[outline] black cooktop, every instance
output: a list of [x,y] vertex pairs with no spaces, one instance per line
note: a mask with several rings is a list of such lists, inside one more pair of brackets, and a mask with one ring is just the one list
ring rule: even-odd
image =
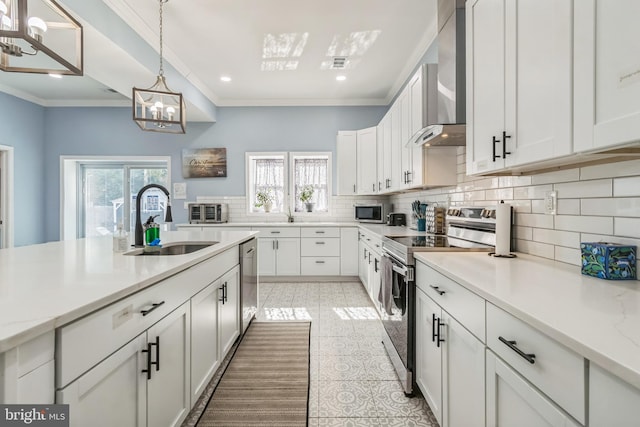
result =
[[443,235],[423,235],[421,236],[391,237],[389,238],[407,247],[424,247],[445,248],[450,246],[447,236]]

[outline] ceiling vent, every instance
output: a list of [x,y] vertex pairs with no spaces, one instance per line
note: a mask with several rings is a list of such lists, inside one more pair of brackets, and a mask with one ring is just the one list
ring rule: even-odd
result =
[[342,56],[344,57],[333,57],[333,62],[331,66],[331,69],[345,69],[347,58],[347,57]]

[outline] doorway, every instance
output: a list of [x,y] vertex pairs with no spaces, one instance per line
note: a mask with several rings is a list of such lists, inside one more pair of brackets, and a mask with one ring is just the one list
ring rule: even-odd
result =
[[13,178],[14,156],[13,147],[0,145],[0,249],[13,247],[14,241],[13,213],[13,206],[14,202],[13,195]]

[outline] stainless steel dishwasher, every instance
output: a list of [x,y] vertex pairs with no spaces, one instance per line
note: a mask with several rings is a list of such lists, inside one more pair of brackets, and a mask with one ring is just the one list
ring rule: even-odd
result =
[[241,269],[241,279],[240,286],[242,318],[242,325],[241,334],[245,332],[258,310],[258,285],[257,262],[257,239],[254,238],[240,245]]

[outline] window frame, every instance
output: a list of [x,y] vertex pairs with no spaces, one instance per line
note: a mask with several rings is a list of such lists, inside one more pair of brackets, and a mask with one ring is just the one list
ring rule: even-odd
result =
[[318,211],[308,212],[305,211],[299,212],[292,211],[292,214],[306,216],[331,216],[332,212],[332,205],[331,201],[332,197],[332,152],[328,151],[324,152],[289,152],[289,204],[293,209],[295,206],[296,199],[295,189],[296,185],[295,178],[295,162],[296,158],[318,158],[322,159],[326,157],[327,163],[327,210],[319,212]]
[[[288,152],[273,151],[275,152],[245,152],[245,179],[246,183],[245,187],[246,207],[247,215],[253,216],[280,215],[286,215],[289,206],[288,167]],[[275,158],[278,157],[283,157],[283,201],[282,212],[273,212],[267,213],[260,210],[254,210],[255,198],[253,191],[253,187],[255,172],[253,165],[253,159],[260,158]]]

